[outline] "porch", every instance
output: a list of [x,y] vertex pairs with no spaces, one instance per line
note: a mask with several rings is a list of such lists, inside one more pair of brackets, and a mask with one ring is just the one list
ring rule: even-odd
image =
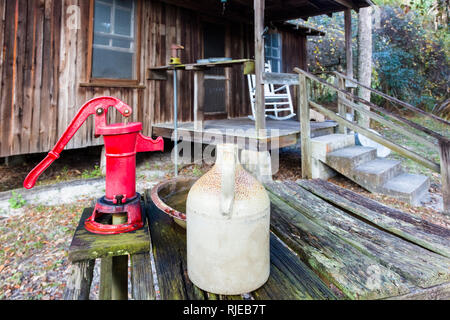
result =
[[[207,120],[203,121],[203,129],[194,129],[195,122],[191,122],[177,123],[178,137],[186,141],[208,144],[216,144],[225,141],[235,143],[241,145],[245,142],[245,148],[251,148],[254,146],[270,150],[295,145],[299,141],[301,132],[299,122],[295,120],[285,120],[281,121],[269,119],[266,119],[266,136],[256,138],[255,122],[245,117],[240,118],[213,120]],[[310,121],[310,130],[311,138],[334,133],[338,123],[331,121],[320,122]],[[174,127],[174,122],[154,124],[152,128],[152,135],[167,138],[172,138]]]

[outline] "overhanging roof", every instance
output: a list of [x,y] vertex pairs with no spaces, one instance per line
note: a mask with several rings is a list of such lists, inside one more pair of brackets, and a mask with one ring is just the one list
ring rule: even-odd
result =
[[[265,22],[278,21],[283,21],[300,18],[305,20],[310,17],[325,14],[330,14],[343,11],[347,9],[359,10],[359,8],[366,7],[372,5],[371,0],[265,0]],[[219,0],[163,0],[161,1],[178,6],[191,9],[201,13],[217,16],[222,16],[225,18],[236,19],[250,23],[253,23],[253,0],[227,0],[225,4],[225,11],[223,11],[223,3]]]

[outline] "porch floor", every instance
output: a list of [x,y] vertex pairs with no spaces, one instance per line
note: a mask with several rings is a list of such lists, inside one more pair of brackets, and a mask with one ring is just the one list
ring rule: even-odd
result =
[[[266,145],[271,149],[279,148],[294,145],[299,141],[300,135],[300,122],[293,120],[285,120],[281,121],[269,119],[266,120],[267,137],[256,139],[255,122],[247,118],[241,118],[214,120],[207,120],[203,122],[203,130],[194,130],[194,122],[178,123],[178,136],[187,141],[200,142],[206,144],[216,144],[220,141],[238,143],[240,146],[245,144],[245,148],[251,148],[258,145],[258,149]],[[311,137],[315,137],[328,134],[334,133],[337,123],[333,121],[317,122],[311,120]],[[152,135],[167,138],[171,138],[174,130],[174,125],[171,121],[170,123],[164,123],[154,124],[152,130]]]

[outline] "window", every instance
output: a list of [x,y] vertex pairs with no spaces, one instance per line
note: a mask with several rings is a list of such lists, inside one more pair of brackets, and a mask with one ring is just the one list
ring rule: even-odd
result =
[[90,69],[91,79],[104,79],[137,80],[137,64],[136,10],[136,1],[124,0],[93,0],[93,28],[91,70]]
[[266,63],[270,62],[272,70],[272,72],[280,72],[282,71],[281,66],[282,61],[281,60],[281,38],[280,34],[274,33],[273,34],[269,34],[265,36],[265,59]]

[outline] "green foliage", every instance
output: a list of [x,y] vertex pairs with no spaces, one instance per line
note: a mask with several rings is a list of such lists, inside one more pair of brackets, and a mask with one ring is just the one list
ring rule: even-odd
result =
[[406,13],[401,8],[385,6],[382,11],[381,20],[381,28],[374,30],[374,42],[373,57],[378,78],[377,88],[386,93],[429,111],[440,101],[445,97],[447,89],[447,80],[450,75],[445,40],[441,38],[439,34],[428,28],[425,20],[419,13],[410,10]]
[[[373,68],[372,87],[428,111],[432,111],[448,97],[450,70],[449,65],[450,39],[447,20],[449,7],[444,0],[377,0],[380,14],[373,29]],[[314,73],[333,70],[344,71],[346,63],[345,59],[344,22],[343,13],[336,13],[333,17],[323,16],[314,17],[308,20],[308,25],[326,32],[326,37],[309,37],[308,44],[309,70]],[[352,30],[354,65],[354,74],[357,75],[357,13],[352,13]],[[333,98],[328,91],[315,91],[315,98],[320,101],[329,101]],[[375,103],[382,105],[387,101],[375,95],[371,95]]]
[[12,191],[12,196],[8,201],[10,205],[11,208],[15,209],[22,208],[26,203],[21,194],[19,194],[14,191]]
[[97,165],[95,165],[93,170],[90,171],[86,169],[82,172],[82,178],[85,179],[101,177],[102,175],[100,167]]

